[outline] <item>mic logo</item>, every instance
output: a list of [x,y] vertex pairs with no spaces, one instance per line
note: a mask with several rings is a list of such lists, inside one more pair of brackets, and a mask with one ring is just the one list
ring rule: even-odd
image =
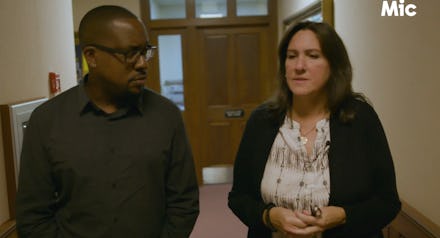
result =
[[405,0],[401,0],[397,1],[396,0],[392,0],[391,3],[387,0],[384,0],[382,3],[381,16],[407,16],[412,17],[416,15],[418,13],[414,10],[418,7],[414,4],[406,4],[405,6]]

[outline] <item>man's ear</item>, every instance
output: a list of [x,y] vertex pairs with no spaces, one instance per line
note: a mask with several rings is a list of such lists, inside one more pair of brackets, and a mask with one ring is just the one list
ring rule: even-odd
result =
[[85,46],[82,51],[88,65],[89,69],[91,68],[95,68],[96,66],[96,49],[92,46]]

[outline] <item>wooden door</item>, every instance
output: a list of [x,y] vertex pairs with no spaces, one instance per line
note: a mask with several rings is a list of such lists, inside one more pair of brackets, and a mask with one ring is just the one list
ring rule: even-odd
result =
[[198,67],[199,71],[197,79],[200,85],[198,94],[200,107],[199,130],[200,157],[198,159],[199,168],[220,164],[233,164],[245,124],[252,110],[266,99],[271,91],[274,80],[274,72],[276,65],[271,56],[274,50],[269,38],[269,28],[262,26],[255,26],[251,27],[238,27],[197,29],[198,35],[197,44],[193,45],[197,49],[199,60]]

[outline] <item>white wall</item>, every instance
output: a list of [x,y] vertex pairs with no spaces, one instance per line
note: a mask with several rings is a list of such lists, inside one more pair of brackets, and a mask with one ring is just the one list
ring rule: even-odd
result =
[[390,142],[397,172],[398,189],[402,198],[440,226],[440,209],[437,204],[440,199],[440,189],[439,185],[440,177],[440,152],[438,148],[440,129],[440,106],[435,104],[440,101],[440,81],[437,75],[440,68],[440,33],[438,24],[440,20],[438,9],[440,9],[440,0],[425,0],[421,1],[409,0],[404,2],[416,4],[417,15],[413,17],[381,17],[380,13],[382,1],[339,0],[335,2],[335,26],[349,49],[354,68],[355,79],[354,84],[355,88],[364,92],[369,96],[380,115]]
[[[0,69],[2,73],[0,80],[0,104],[5,104],[41,97],[49,97],[48,74],[51,70],[61,75],[61,89],[65,90],[77,84],[76,80],[72,10],[71,0],[15,0],[13,1],[0,1],[0,30],[2,28],[0,48],[1,55],[0,60]],[[0,224],[9,219],[9,215],[5,177],[3,139],[0,135]]]
[[[335,27],[345,43],[350,55],[354,69],[354,90],[364,92],[371,100],[383,123],[390,145],[394,159],[397,176],[398,188],[401,198],[438,225],[440,225],[440,210],[437,203],[440,199],[440,152],[438,148],[440,129],[440,106],[436,104],[440,101],[440,81],[438,76],[440,67],[440,31],[438,30],[440,1],[436,0],[406,0],[405,4],[415,4],[417,15],[413,17],[380,17],[382,0],[334,0]],[[279,0],[279,8],[285,12],[286,7],[294,11],[291,0]],[[286,16],[280,16],[281,20]]]

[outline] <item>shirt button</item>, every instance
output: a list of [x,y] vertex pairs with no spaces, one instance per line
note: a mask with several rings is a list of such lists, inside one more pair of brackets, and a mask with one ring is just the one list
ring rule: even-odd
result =
[[113,220],[114,223],[117,223],[118,222],[118,218],[116,217],[114,217]]
[[112,186],[112,188],[116,188],[117,184],[116,186],[116,183],[113,183]]
[[115,153],[115,149],[114,148],[110,148],[110,153],[113,154]]

